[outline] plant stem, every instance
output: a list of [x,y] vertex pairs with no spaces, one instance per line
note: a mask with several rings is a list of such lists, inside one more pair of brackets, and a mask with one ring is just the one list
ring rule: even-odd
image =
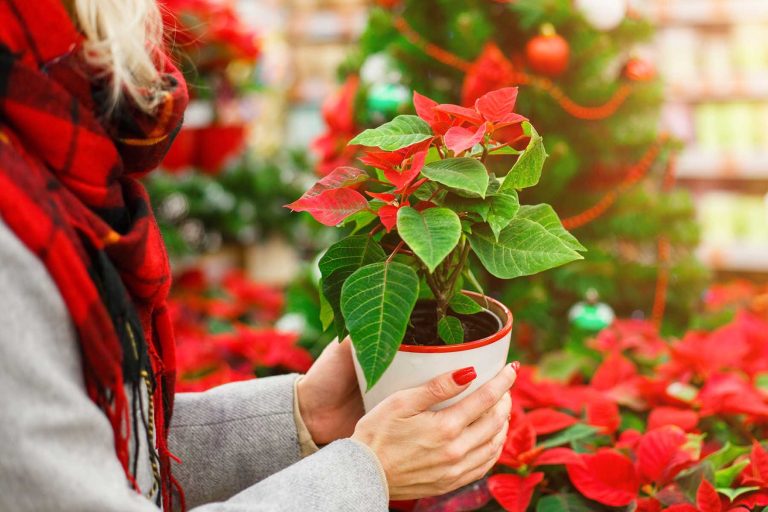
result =
[[501,149],[505,147],[509,147],[510,145],[510,143],[505,143],[494,147],[494,148],[488,151],[489,154]]
[[427,201],[430,202],[438,195],[441,190],[438,187],[430,196]]
[[447,279],[447,288],[449,296],[448,298],[449,302],[453,295],[456,282],[462,271],[466,265],[470,249],[470,245],[463,239],[461,250],[457,264]]
[[426,273],[427,283],[432,291],[437,303],[437,315],[438,321],[445,317],[450,303],[454,295],[456,282],[466,264],[470,248],[465,239],[462,239],[457,247],[451,254],[436,270],[433,274]]
[[390,263],[394,257],[404,245],[404,241],[401,241],[395,248],[391,254],[389,256],[386,261],[386,263]]

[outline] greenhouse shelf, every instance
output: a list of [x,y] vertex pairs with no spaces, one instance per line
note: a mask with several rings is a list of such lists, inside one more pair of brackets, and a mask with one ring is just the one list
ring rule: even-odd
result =
[[686,150],[679,158],[677,170],[677,177],[681,179],[736,179],[768,181],[768,152],[762,151],[758,153],[725,151],[721,152],[693,149]]
[[658,23],[667,24],[679,23],[689,25],[693,24],[710,25],[745,22],[755,22],[768,21],[768,3],[764,0],[654,0],[648,4],[650,17]]
[[743,243],[744,244],[716,245],[711,245],[703,246],[698,249],[698,256],[713,269],[727,271],[752,272],[768,272],[768,244],[760,244],[756,245]]
[[730,101],[755,101],[768,99],[768,73],[753,73],[755,74],[741,76],[735,75],[726,80],[683,80],[677,81],[670,79],[666,89],[666,94],[669,100],[693,103],[697,102],[725,100]]

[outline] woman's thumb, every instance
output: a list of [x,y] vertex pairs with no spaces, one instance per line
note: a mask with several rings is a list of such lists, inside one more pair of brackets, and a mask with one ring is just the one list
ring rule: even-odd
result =
[[454,371],[442,374],[434,378],[421,386],[413,389],[414,394],[412,403],[417,412],[423,412],[428,410],[434,406],[457,395],[466,389],[471,382],[477,377],[474,367],[471,366]]

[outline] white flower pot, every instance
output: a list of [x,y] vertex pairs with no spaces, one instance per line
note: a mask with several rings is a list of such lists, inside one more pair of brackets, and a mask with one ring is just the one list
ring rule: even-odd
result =
[[401,345],[392,362],[380,379],[370,390],[366,391],[366,382],[356,354],[353,358],[358,381],[363,397],[366,412],[395,392],[422,385],[438,375],[471,366],[475,368],[477,377],[465,391],[453,398],[436,405],[433,410],[442,409],[460,400],[477,389],[496,375],[506,364],[510,342],[513,317],[508,308],[494,299],[470,292],[463,292],[468,296],[497,316],[501,322],[501,329],[489,337],[456,345],[429,346]]

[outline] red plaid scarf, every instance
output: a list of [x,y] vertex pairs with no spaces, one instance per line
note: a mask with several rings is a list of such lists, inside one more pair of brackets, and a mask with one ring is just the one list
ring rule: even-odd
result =
[[[171,511],[171,488],[177,485],[171,476],[167,434],[173,402],[175,371],[174,339],[165,302],[171,279],[167,255],[144,188],[135,178],[155,167],[167,150],[178,127],[188,97],[184,80],[169,61],[164,70],[168,88],[157,116],[149,116],[124,108],[109,116],[104,115],[105,84],[95,84],[80,57],[81,38],[59,0],[0,0],[0,216],[21,241],[43,262],[65,302],[79,337],[85,381],[89,396],[104,411],[113,426],[116,454],[135,490],[135,465],[131,468],[128,438],[138,428],[129,411],[137,412],[142,381],[149,385],[154,412],[146,421],[150,435],[154,429],[155,441],[148,442],[165,509]],[[129,400],[126,386],[133,391]]]

